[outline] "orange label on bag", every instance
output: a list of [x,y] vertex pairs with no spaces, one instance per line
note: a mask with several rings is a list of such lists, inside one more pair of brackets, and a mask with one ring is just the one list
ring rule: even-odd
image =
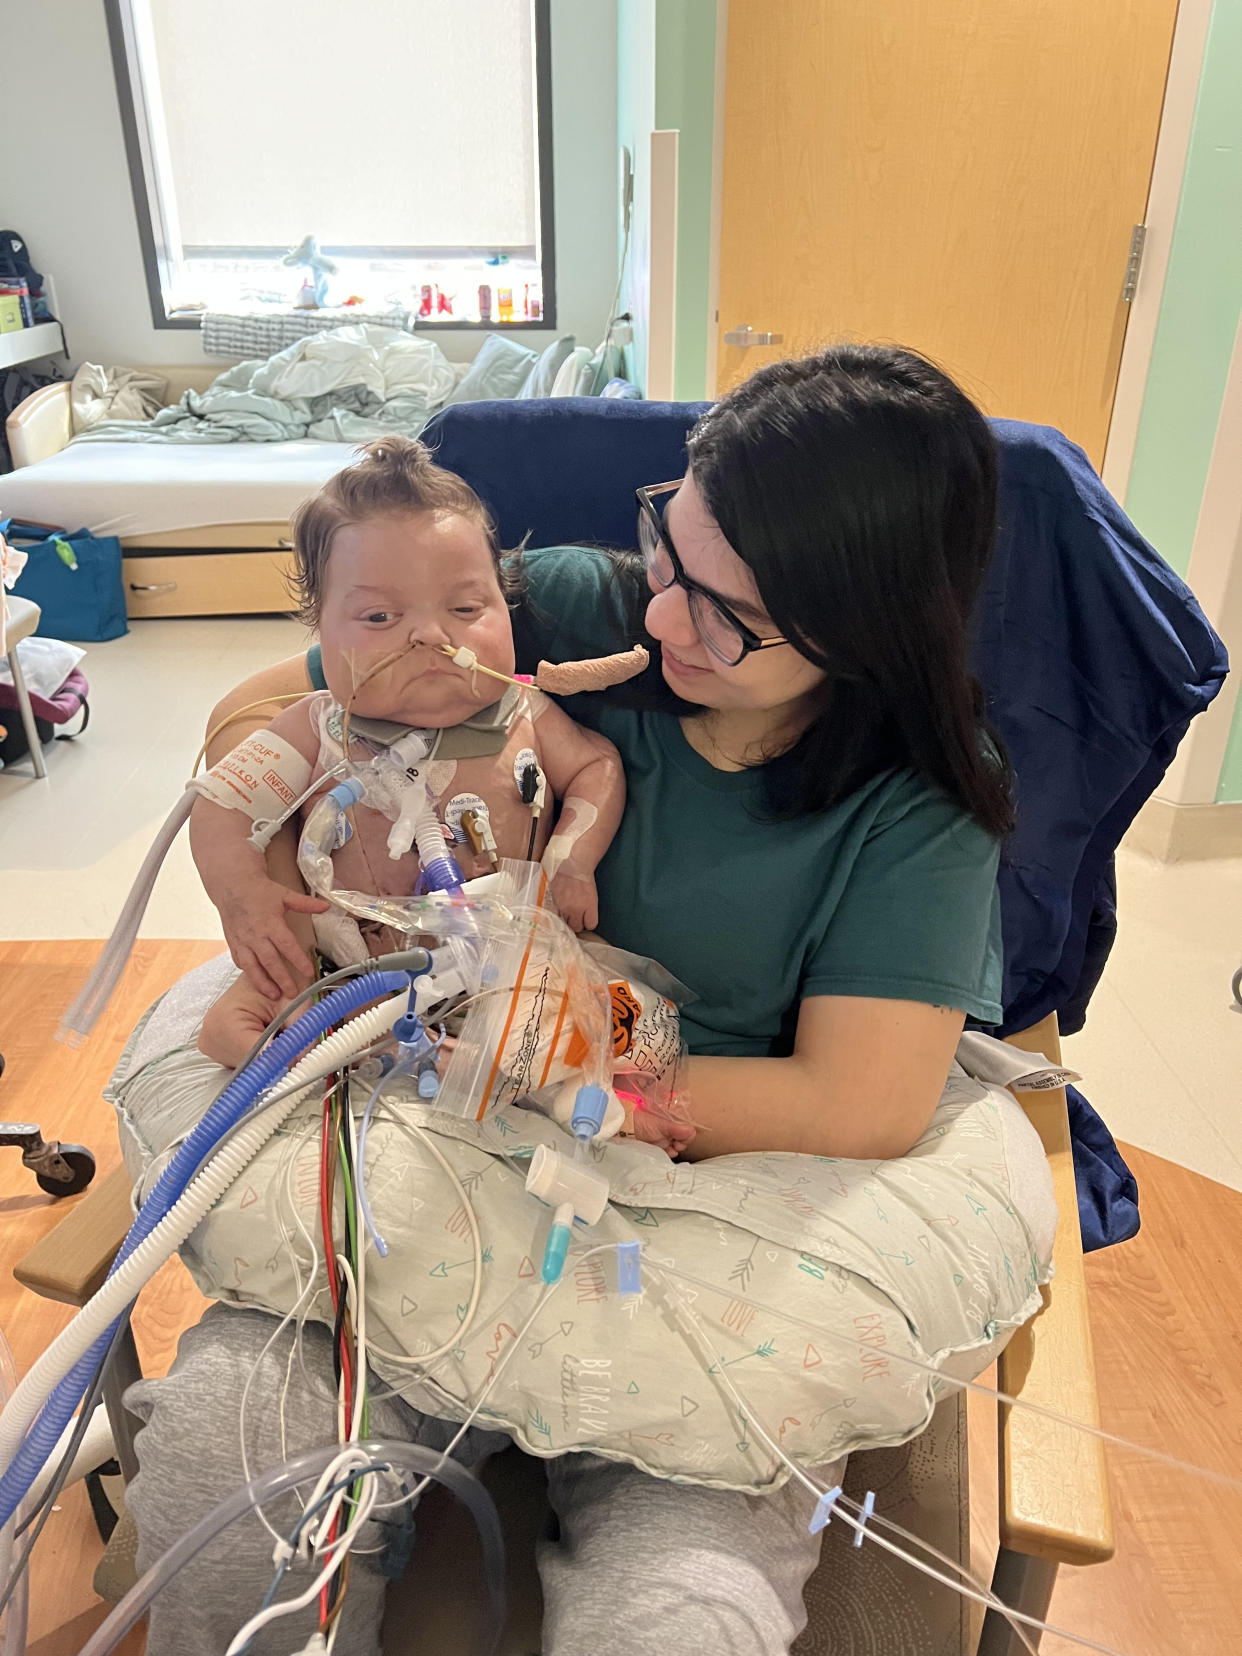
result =
[[641,1012],[641,1006],[626,983],[622,981],[612,981],[609,986],[612,1016],[612,1041],[614,1057],[621,1057],[628,1053],[632,1047],[635,1027]]

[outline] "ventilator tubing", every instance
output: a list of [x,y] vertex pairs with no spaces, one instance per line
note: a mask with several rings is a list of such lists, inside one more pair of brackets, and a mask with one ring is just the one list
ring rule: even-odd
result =
[[160,829],[147,854],[111,933],[81,990],[61,1019],[57,1038],[77,1045],[87,1038],[107,1004],[126,966],[161,866],[178,833],[189,818],[196,795],[187,787]]
[[[23,1570],[20,1580],[16,1584],[4,1614],[3,1637],[0,1641],[0,1656],[23,1656],[26,1646],[29,1582],[28,1572]],[[4,1335],[0,1332],[0,1404],[6,1404],[17,1387],[17,1373],[12,1354]],[[15,1538],[16,1515],[7,1519],[0,1529],[0,1592],[7,1583],[11,1572]]]
[[[146,1612],[161,1590],[227,1527],[252,1509],[266,1504],[300,1484],[316,1479],[341,1453],[341,1444],[335,1443],[305,1453],[256,1477],[208,1513],[151,1567],[117,1605],[84,1646],[79,1656],[108,1656]],[[480,1656],[494,1656],[503,1631],[506,1605],[504,1541],[495,1505],[479,1480],[446,1454],[412,1443],[365,1439],[356,1446],[370,1464],[438,1481],[467,1507],[475,1521],[481,1545],[487,1593],[485,1621],[475,1644]]]
[[[0,1525],[9,1519],[58,1441],[106,1351],[119,1313],[123,1313],[147,1277],[138,1272],[121,1279],[130,1289],[112,1287],[130,1257],[159,1228],[164,1251],[143,1252],[144,1261],[158,1255],[148,1277],[174,1250],[258,1150],[245,1133],[228,1147],[228,1164],[232,1171],[190,1223],[161,1228],[202,1162],[264,1092],[283,1077],[288,1065],[340,1017],[380,995],[408,989],[408,973],[371,972],[334,991],[280,1034],[254,1062],[237,1074],[179,1148],[142,1207],[111,1268],[106,1284],[25,1376],[0,1419]],[[375,1008],[317,1047],[289,1076],[290,1084],[330,1073],[351,1053],[386,1031],[404,1002]],[[27,1427],[47,1387],[58,1382],[28,1434]],[[89,1325],[90,1336],[84,1341],[74,1332]],[[250,1146],[242,1160],[235,1159],[244,1142]],[[65,1363],[58,1355],[68,1349],[74,1354]],[[99,1304],[107,1308],[101,1325]]]

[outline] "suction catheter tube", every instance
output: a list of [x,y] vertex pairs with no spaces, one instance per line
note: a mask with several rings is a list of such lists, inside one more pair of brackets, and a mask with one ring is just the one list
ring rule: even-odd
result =
[[[135,1584],[82,1648],[80,1656],[107,1656],[143,1615],[168,1582],[226,1528],[253,1508],[267,1503],[300,1484],[314,1480],[342,1451],[339,1443],[306,1452],[280,1466],[263,1473],[222,1502],[172,1546]],[[494,1656],[503,1630],[506,1604],[504,1543],[496,1507],[480,1482],[449,1456],[419,1445],[385,1440],[363,1440],[357,1447],[372,1465],[383,1465],[439,1482],[469,1509],[479,1533],[486,1580],[486,1619],[475,1644],[480,1656]]]
[[[181,1145],[141,1209],[109,1273],[110,1279],[171,1209],[206,1156],[262,1094],[283,1078],[289,1065],[326,1030],[344,1016],[380,996],[409,988],[408,972],[370,972],[337,989],[278,1035],[256,1060],[236,1075]],[[0,1419],[0,1525],[11,1516],[39,1470],[55,1448],[114,1332],[110,1325],[55,1388],[19,1447],[13,1440],[17,1429],[10,1405]]]

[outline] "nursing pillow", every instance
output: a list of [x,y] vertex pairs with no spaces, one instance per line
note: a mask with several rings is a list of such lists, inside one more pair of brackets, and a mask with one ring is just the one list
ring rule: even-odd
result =
[[[365,1176],[370,1207],[389,1252],[366,1255],[367,1327],[375,1373],[423,1411],[460,1421],[500,1370],[478,1417],[544,1457],[576,1449],[629,1462],[657,1476],[757,1492],[783,1483],[790,1470],[771,1445],[810,1468],[858,1448],[903,1442],[924,1428],[948,1380],[978,1375],[1040,1304],[1040,1285],[1048,1279],[1056,1210],[1043,1148],[1012,1093],[955,1065],[928,1129],[906,1157],[876,1162],[765,1152],[674,1164],[653,1147],[623,1139],[592,1147],[592,1165],[610,1181],[612,1205],[596,1227],[578,1228],[562,1282],[549,1294],[538,1273],[550,1215],[525,1189],[523,1171],[536,1145],[570,1148],[556,1123],[513,1104],[476,1123],[435,1111],[403,1076],[386,1091],[367,1134]],[[300,1298],[310,1254],[301,1229],[318,1238],[318,1105],[296,1111],[189,1239],[181,1255],[205,1295],[283,1314]],[[136,1183],[148,1185],[167,1147],[202,1115],[226,1077],[193,1046],[198,1021],[232,970],[225,960],[191,973],[137,1027],[107,1091],[120,1115],[124,1159]],[[467,1323],[475,1256],[467,1207],[421,1132],[451,1165],[478,1222],[483,1260],[478,1308]],[[639,1243],[640,1293],[620,1292],[617,1243]],[[404,1367],[377,1352],[414,1357],[454,1342],[425,1372]],[[995,1073],[972,1036],[959,1055],[979,1071]],[[325,1281],[309,1315],[332,1322]],[[353,1087],[359,1110],[371,1089]]]

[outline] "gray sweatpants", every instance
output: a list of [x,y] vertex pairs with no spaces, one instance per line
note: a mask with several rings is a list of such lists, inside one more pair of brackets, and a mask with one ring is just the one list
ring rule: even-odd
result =
[[[547,1462],[549,1496],[560,1533],[540,1547],[545,1656],[593,1656],[603,1650],[626,1656],[782,1656],[805,1624],[801,1590],[816,1564],[820,1542],[807,1531],[812,1499],[796,1483],[762,1497],[667,1482],[591,1455],[573,1454]],[[145,1422],[136,1442],[140,1468],[125,1497],[139,1531],[138,1567],[144,1571],[175,1540],[244,1481],[239,1444],[239,1404],[243,1386],[277,1324],[268,1313],[214,1306],[184,1335],[168,1378],[142,1381],[128,1391],[127,1403]],[[253,1512],[229,1529],[171,1582],[152,1607],[147,1656],[221,1656],[239,1627],[258,1609],[272,1577],[272,1539]],[[262,1359],[251,1383],[246,1415],[246,1442],[251,1476],[337,1438],[330,1340],[326,1328],[308,1323],[303,1334],[304,1377],[286,1330]],[[335,1656],[370,1656],[377,1651],[385,1583],[380,1567],[400,1549],[404,1507],[364,1530],[352,1569]],[[370,1435],[444,1448],[457,1427],[424,1415],[394,1396],[370,1407]],[[318,1624],[314,1605],[263,1629],[250,1648],[251,1656],[284,1656],[301,1648]],[[454,1455],[468,1467],[510,1444],[505,1435],[472,1428]],[[288,1534],[302,1509],[292,1494],[264,1509],[277,1533]],[[287,1573],[280,1598],[300,1594],[313,1578],[304,1570]],[[280,1402],[287,1381],[282,1442]]]

